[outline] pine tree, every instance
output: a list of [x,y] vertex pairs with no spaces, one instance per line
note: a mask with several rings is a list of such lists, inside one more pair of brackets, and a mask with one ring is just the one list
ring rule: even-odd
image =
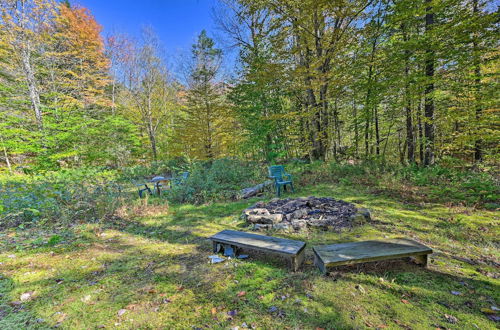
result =
[[185,118],[182,122],[182,129],[181,133],[183,142],[189,155],[200,159],[213,159],[217,157],[226,156],[230,153],[231,145],[235,142],[231,133],[237,130],[237,125],[223,94],[226,90],[226,86],[218,81],[218,76],[222,59],[222,51],[215,47],[215,43],[207,34],[204,29],[198,37],[197,41],[192,47],[192,58],[189,64],[189,78],[186,100]]

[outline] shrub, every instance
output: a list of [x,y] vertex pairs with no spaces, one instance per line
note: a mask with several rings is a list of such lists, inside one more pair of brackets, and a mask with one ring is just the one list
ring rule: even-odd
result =
[[115,183],[117,173],[96,168],[94,169],[64,170],[36,176],[27,176],[1,177],[0,182],[0,227],[23,226],[27,224],[53,222],[61,223],[94,222],[112,214],[123,201],[125,192],[122,186]]
[[189,170],[190,175],[185,183],[180,185],[174,185],[168,194],[169,199],[175,202],[182,203],[187,202],[197,204],[208,202],[232,199],[236,197],[241,189],[252,185],[260,181],[264,181],[264,171],[253,163],[249,163],[232,159],[219,159],[211,162],[201,162],[193,164]]
[[308,164],[289,164],[292,170],[300,179],[301,184],[314,184],[331,182],[346,185],[357,185],[367,187],[377,191],[383,191],[393,194],[400,194],[406,198],[410,198],[404,189],[409,185],[418,187],[415,192],[428,200],[476,205],[483,205],[488,208],[495,208],[500,197],[499,192],[499,184],[490,173],[468,170],[461,170],[457,168],[450,168],[437,165],[430,167],[389,165],[374,161],[358,163],[316,162]]
[[122,169],[121,171],[120,180],[132,180],[143,179],[147,177],[159,175],[172,175],[172,174],[188,170],[190,166],[190,163],[188,159],[184,157],[178,157],[173,159],[165,161],[156,161],[148,165],[138,165]]

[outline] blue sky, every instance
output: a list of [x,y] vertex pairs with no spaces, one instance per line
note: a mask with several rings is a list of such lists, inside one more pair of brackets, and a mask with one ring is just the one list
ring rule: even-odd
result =
[[151,25],[160,38],[165,49],[170,53],[178,53],[182,51],[188,51],[202,29],[206,29],[210,36],[216,28],[212,18],[212,8],[217,4],[217,0],[73,0],[72,3],[81,5],[88,8],[98,21],[104,28],[103,35],[116,31],[139,37],[142,26]]

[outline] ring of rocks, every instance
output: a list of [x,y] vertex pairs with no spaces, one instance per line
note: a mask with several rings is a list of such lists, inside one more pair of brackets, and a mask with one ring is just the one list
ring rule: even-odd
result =
[[253,230],[266,230],[270,229],[283,230],[294,230],[298,231],[310,228],[314,228],[339,232],[343,230],[352,228],[353,226],[360,225],[371,219],[370,212],[366,209],[362,208],[358,208],[353,204],[345,201],[327,197],[317,197],[311,196],[307,197],[280,199],[276,198],[267,203],[261,201],[243,211],[242,216],[248,224],[253,225]]

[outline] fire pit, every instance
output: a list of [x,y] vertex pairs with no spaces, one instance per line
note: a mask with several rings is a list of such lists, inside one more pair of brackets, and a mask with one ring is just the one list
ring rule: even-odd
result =
[[316,228],[324,230],[330,230],[338,232],[366,222],[370,219],[370,213],[367,209],[357,208],[354,204],[328,197],[316,197],[312,196],[293,199],[289,198],[285,199],[272,199],[269,203],[259,202],[244,210],[242,215],[249,224],[253,224],[255,230],[277,229],[280,230],[300,230],[310,228]]

